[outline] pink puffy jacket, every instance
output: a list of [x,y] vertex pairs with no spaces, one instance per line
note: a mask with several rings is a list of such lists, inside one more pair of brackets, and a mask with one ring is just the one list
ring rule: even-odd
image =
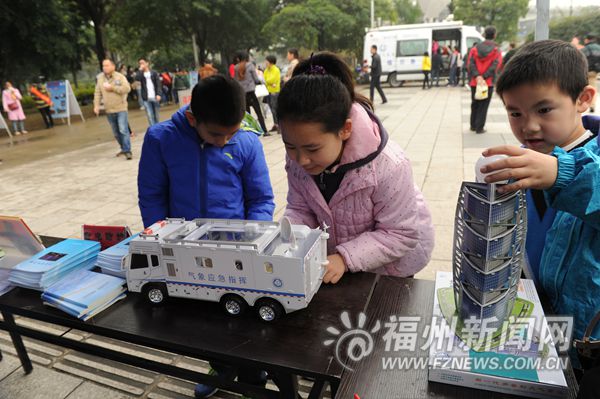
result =
[[[388,141],[382,151],[370,163],[347,171],[339,188],[327,205],[313,178],[296,163],[288,159],[286,165],[289,188],[285,214],[293,223],[305,224],[313,228],[320,226],[324,221],[329,227],[328,254],[339,253],[344,259],[349,272],[369,271],[387,275],[410,276],[422,269],[428,263],[434,244],[434,231],[431,216],[421,192],[414,184],[410,163],[397,143]],[[358,161],[377,151],[382,139],[388,136],[378,119],[358,104],[354,104],[351,111],[352,135],[347,141],[339,164],[332,171],[343,165]]]

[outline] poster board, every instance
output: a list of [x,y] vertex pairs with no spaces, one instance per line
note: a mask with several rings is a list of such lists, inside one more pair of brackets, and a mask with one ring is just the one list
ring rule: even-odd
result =
[[48,82],[46,86],[53,104],[51,108],[53,119],[62,119],[67,118],[69,126],[71,121],[70,118],[74,115],[79,115],[84,122],[85,122],[81,109],[78,103],[71,86],[69,80],[58,81]]
[[191,103],[192,91],[191,89],[187,89],[183,90],[178,90],[179,105],[179,109],[180,108]]
[[0,113],[0,129],[6,129],[10,138],[12,139],[12,135],[10,129],[3,116],[1,112]]
[[196,71],[190,71],[189,74],[190,85],[190,89],[192,89],[198,84],[199,78],[198,72]]

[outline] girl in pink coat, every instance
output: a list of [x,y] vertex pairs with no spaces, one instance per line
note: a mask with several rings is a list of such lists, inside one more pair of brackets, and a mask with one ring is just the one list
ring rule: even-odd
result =
[[8,113],[9,120],[12,121],[13,129],[16,135],[25,134],[29,132],[25,130],[24,121],[26,119],[21,103],[22,96],[19,90],[13,87],[11,83],[7,81],[5,84],[5,89],[2,94],[2,100],[4,111]]
[[410,164],[399,145],[391,141],[381,123],[373,113],[372,105],[366,98],[354,92],[352,74],[344,62],[333,53],[320,53],[296,66],[293,77],[280,92],[278,103],[280,126],[287,153],[286,167],[289,187],[285,214],[293,223],[304,224],[314,228],[324,224],[329,225],[328,258],[329,262],[323,281],[327,283],[335,283],[347,272],[369,271],[387,275],[412,276],[428,264],[434,244],[434,231],[430,213],[419,190],[414,184]]

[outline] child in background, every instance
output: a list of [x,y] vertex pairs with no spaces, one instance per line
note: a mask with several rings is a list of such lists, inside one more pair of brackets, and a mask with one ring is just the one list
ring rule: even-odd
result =
[[288,157],[286,165],[289,189],[285,214],[294,223],[304,224],[314,228],[324,224],[329,225],[328,257],[329,263],[323,282],[336,284],[345,272],[371,271],[387,275],[412,276],[428,263],[434,244],[434,235],[431,217],[422,195],[414,183],[410,163],[398,145],[388,139],[388,134],[376,116],[369,100],[354,91],[352,73],[341,59],[332,53],[320,53],[298,64],[291,80],[282,88],[278,103],[279,122]]
[[423,55],[422,65],[422,69],[424,76],[423,85],[422,89],[428,88],[432,88],[432,83],[429,79],[429,77],[432,67],[431,63],[431,59],[428,52],[425,52]]
[[[485,177],[488,183],[510,179],[517,180],[499,189],[504,192],[527,189],[528,212],[528,231],[526,241],[527,259],[534,276],[550,300],[554,313],[574,317],[574,338],[581,339],[588,324],[600,309],[600,145],[597,131],[585,130],[581,115],[588,109],[597,90],[588,84],[586,59],[576,48],[565,42],[552,40],[544,40],[525,45],[511,58],[498,80],[496,88],[505,105],[513,133],[523,146],[500,146],[484,151],[485,156],[504,154],[510,157],[492,163],[482,168],[481,173],[495,173]],[[600,339],[600,327],[593,330],[592,339]]]

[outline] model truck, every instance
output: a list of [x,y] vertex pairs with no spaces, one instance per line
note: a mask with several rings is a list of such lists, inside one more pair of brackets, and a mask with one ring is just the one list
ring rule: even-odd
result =
[[327,229],[312,229],[307,226],[291,224],[285,217],[281,223],[256,221],[208,219],[196,219],[192,221],[181,219],[168,219],[155,223],[129,242],[129,253],[122,261],[122,267],[125,271],[129,292],[141,292],[146,300],[155,305],[160,305],[169,297],[179,297],[219,302],[227,314],[235,316],[242,314],[249,306],[253,306],[262,320],[273,321],[287,313],[307,307],[313,297],[320,287],[327,263]]

